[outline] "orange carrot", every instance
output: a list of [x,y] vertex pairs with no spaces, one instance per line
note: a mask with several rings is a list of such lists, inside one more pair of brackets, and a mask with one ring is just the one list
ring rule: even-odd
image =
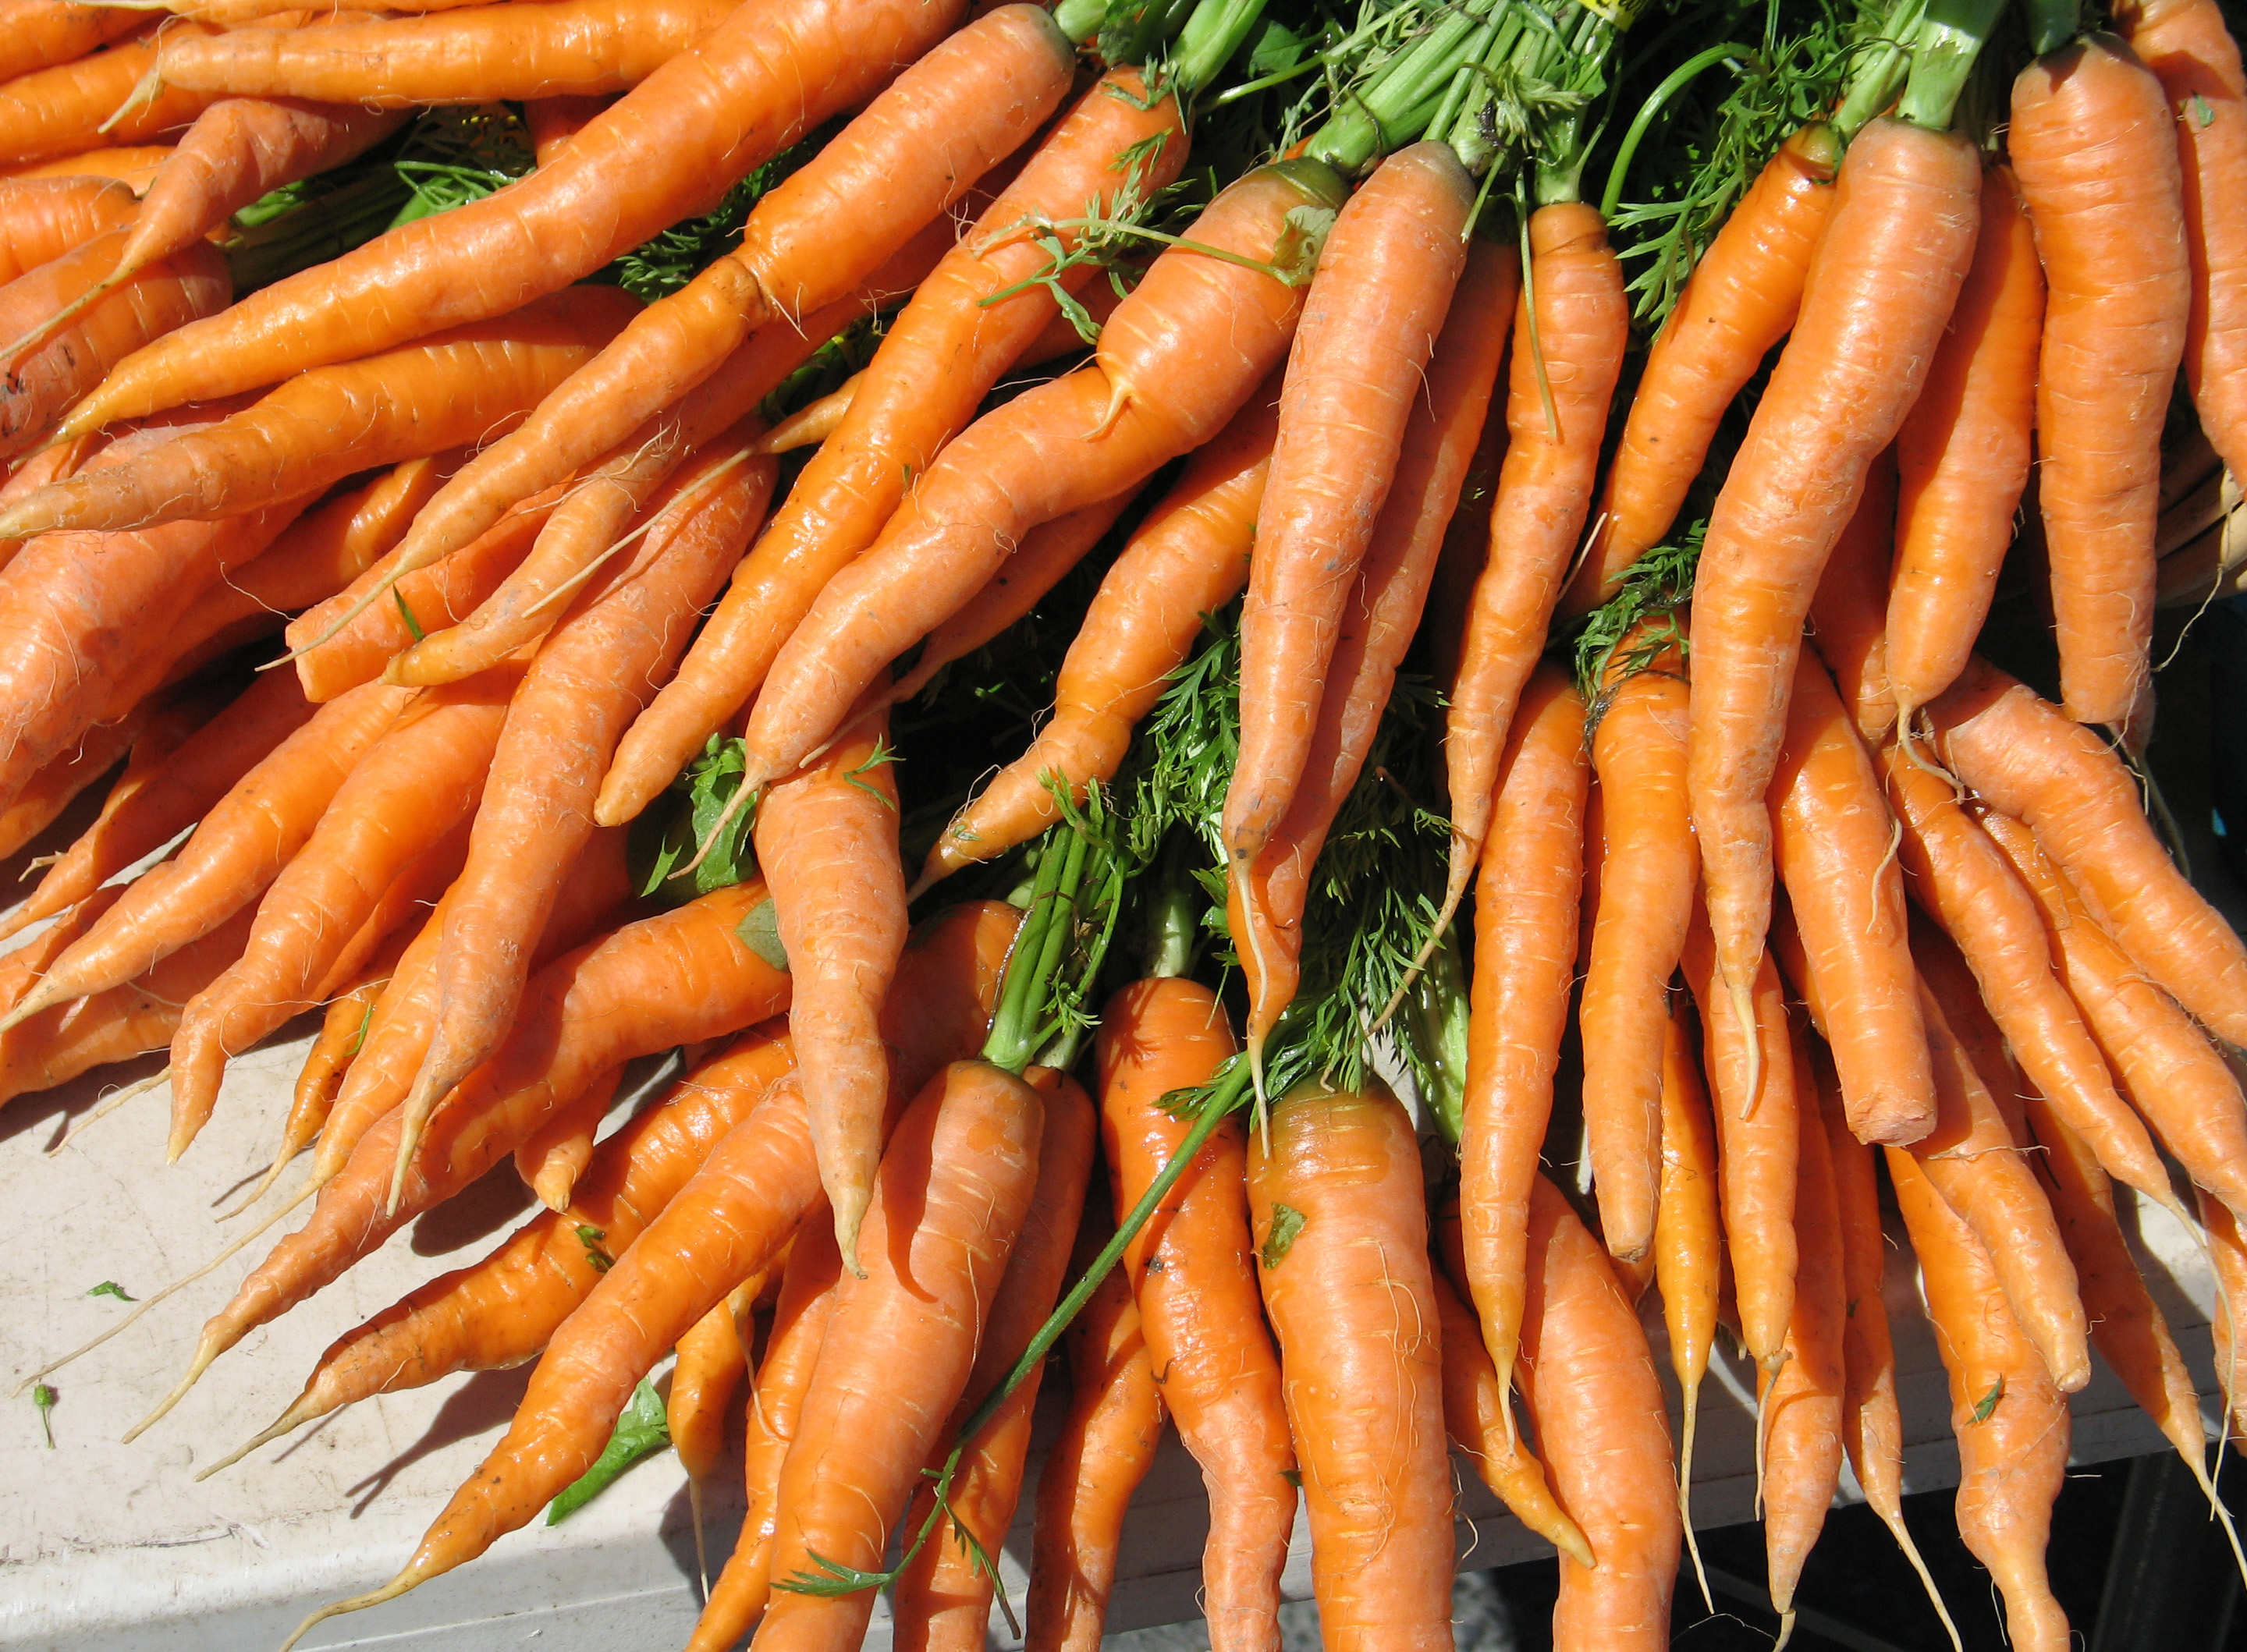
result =
[[[188,124],[213,100],[208,94],[160,89],[145,102],[133,96],[156,64],[158,29],[151,25],[137,37],[77,59],[32,72],[0,85],[0,165],[18,165],[106,146],[140,145]],[[213,33],[206,24],[167,20],[163,35]]]
[[1694,653],[1688,779],[1720,976],[1743,1020],[1770,920],[1772,823],[1765,800],[1779,757],[1803,619],[1827,557],[1855,505],[1871,461],[1889,442],[1916,396],[1967,269],[1978,218],[1979,158],[1966,139],[1882,117],[1854,139],[1839,175],[1838,197],[1807,278],[1806,304],[1714,508],[1697,577],[1691,618]]
[[547,1209],[559,1212],[569,1207],[576,1182],[590,1163],[600,1126],[605,1118],[623,1070],[617,1068],[598,1075],[584,1092],[570,1101],[514,1150],[515,1165],[519,1178]]
[[2078,720],[2121,724],[2128,720],[2149,673],[2161,427],[2186,343],[2191,284],[2175,126],[2160,82],[2114,37],[2094,34],[2036,60],[2013,83],[2007,142],[2049,290],[2037,380],[2039,485],[2066,708]]
[[0,81],[11,80],[37,71],[74,61],[110,41],[142,27],[146,19],[139,10],[76,3],[72,0],[0,0]]
[[173,145],[131,145],[92,150],[45,161],[0,168],[0,177],[16,181],[33,181],[57,178],[98,178],[120,182],[137,193],[146,188],[156,171],[171,154]]
[[283,1140],[296,1143],[286,1150],[289,1157],[315,1137],[326,1120],[351,1064],[363,1047],[377,1005],[407,945],[419,936],[422,925],[410,922],[391,932],[349,988],[330,1000],[320,1030],[300,1069],[283,1130]]
[[1897,473],[1893,447],[1873,460],[1858,504],[1837,541],[1811,600],[1808,613],[1810,642],[1828,670],[1867,744],[1878,747],[1896,725],[1896,704],[1888,663],[1887,623],[1896,535]]
[[1707,1097],[1694,1062],[1682,1003],[1667,1007],[1661,1074],[1661,1180],[1652,1250],[1670,1359],[1683,1396],[1683,1418],[1678,1451],[1678,1505],[1682,1525],[1706,1600],[1709,1594],[1690,1520],[1690,1492],[1698,1396],[1714,1343],[1724,1244],[1719,1212],[1720,1178],[1718,1149]]
[[79,794],[106,776],[136,744],[157,707],[144,699],[118,720],[95,723],[32,777],[13,802],[0,813],[0,856],[14,856],[51,824]]
[[1554,1470],[1557,1496],[1583,1529],[1598,1564],[1591,1568],[1563,1554],[1552,1631],[1556,1652],[1656,1652],[1670,1644],[1670,1601],[1679,1556],[1679,1527],[1663,1402],[1644,1335],[1600,1246],[1541,1174],[1533,1181],[1520,1375],[1524,1398]]
[[1813,253],[1836,202],[1833,183],[1843,152],[1835,129],[1820,121],[1800,128],[1783,140],[1703,255],[1650,351],[1596,515],[1585,563],[1562,601],[1562,613],[1582,613],[1611,597],[1622,572],[1667,533],[1704,461],[1722,415],[1767,354],[1793,327]]
[[615,101],[606,95],[545,97],[524,101],[523,117],[539,166],[550,164],[560,147]]
[[680,1340],[666,1405],[667,1430],[687,1479],[696,1539],[698,1567],[707,1592],[707,1567],[702,1536],[703,1487],[718,1460],[725,1430],[728,1403],[746,1369],[748,1357],[736,1326],[732,1297],[710,1308]]
[[1404,1109],[1382,1089],[1340,1094],[1311,1085],[1277,1101],[1250,1144],[1247,1184],[1264,1299],[1280,1343],[1288,1419],[1297,1446],[1313,1545],[1313,1584],[1325,1644],[1339,1652],[1449,1647],[1452,1536],[1449,1473],[1444,1445],[1442,1362],[1417,1146]]
[[131,191],[111,179],[69,178],[0,181],[0,283],[7,283],[58,257],[100,233],[120,227],[132,220],[135,209]]
[[2226,1438],[2247,1438],[2247,1358],[2242,1358],[2247,1345],[2240,1328],[2247,1310],[2247,1239],[2243,1239],[2237,1219],[2229,1207],[2202,1191],[2196,1200],[2209,1242],[2216,1294],[2211,1328],[2219,1386],[2225,1398]]

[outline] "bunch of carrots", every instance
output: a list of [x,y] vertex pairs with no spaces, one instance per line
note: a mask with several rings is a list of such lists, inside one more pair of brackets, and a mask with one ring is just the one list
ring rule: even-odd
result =
[[[321,1017],[252,1206],[307,1165],[261,1221],[37,1382],[310,1207],[217,1312],[147,1429],[223,1354],[509,1157],[546,1210],[495,1250],[338,1338],[280,1418],[206,1474],[345,1404],[464,1370],[540,1361],[509,1430],[390,1584],[313,1615],[374,1607],[477,1556],[592,1470],[647,1376],[675,1351],[666,1419],[698,1498],[744,1407],[748,1524],[709,1586],[694,1648],[856,1646],[887,1587],[901,1646],[980,1647],[1048,1354],[1064,1348],[1072,1399],[1040,1479],[1026,1631],[1034,1648],[1097,1645],[1129,1499],[1171,1420],[1209,1487],[1205,1594],[1213,1645],[1268,1649],[1300,1492],[1331,1645],[1449,1646],[1452,1444],[1561,1559],[1556,1646],[1664,1647],[1690,1519],[1695,1410],[1720,1325],[1758,1373],[1759,1498],[1781,1623],[1847,1463],[1950,1621],[1902,1524],[1902,1417],[1881,1286],[1887,1232],[1907,1233],[1951,1387],[1961,1537],[1995,1577],[2017,1646],[2068,1645],[2042,1556],[2094,1347],[2214,1496],[2198,1396],[2126,1239],[2116,1182],[2185,1223],[2213,1259],[2226,1426],[2247,1435],[2246,945],[2181,871],[2148,806],[2156,619],[2238,588],[2247,458],[2247,75],[2213,0],[2121,0],[2103,31],[2066,0],[1891,0],[1843,8],[1312,0],[551,0],[288,13],[248,0],[0,4],[0,853],[92,814],[1,926],[0,1102],[167,1048],[174,1162],[222,1104],[229,1061],[309,1014]],[[671,1050],[686,1075],[618,1120],[622,1069]],[[1684,1410],[1674,1441],[1639,1301],[1652,1287]]]

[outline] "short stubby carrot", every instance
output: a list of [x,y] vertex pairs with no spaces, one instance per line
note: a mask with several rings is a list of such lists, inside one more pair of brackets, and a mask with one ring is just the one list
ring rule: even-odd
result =
[[2038,477],[2065,704],[2078,720],[2120,725],[2128,721],[2149,673],[2162,428],[2186,341],[2191,281],[2175,119],[2161,85],[2114,36],[2091,35],[2035,61],[2013,85],[2006,141],[2049,289],[2037,379]]
[[2144,813],[2136,782],[2114,753],[2092,731],[2076,728],[2026,686],[1978,661],[1933,713],[1943,761],[1991,807],[2026,823],[2100,922],[2155,980],[2216,1033],[2234,1044],[2247,1042],[2247,945],[2178,871]]
[[1265,1130],[1252,1132],[1247,1175],[1253,1232],[1258,1243],[1262,1294],[1280,1344],[1287,1415],[1299,1454],[1313,1546],[1313,1584],[1325,1644],[1339,1652],[1449,1648],[1453,1543],[1450,1473],[1444,1447],[1442,1357],[1417,1142],[1404,1108],[1379,1087],[1349,1094],[1310,1085],[1274,1102]]
[[1861,1141],[1902,1143],[1916,1141],[1936,1125],[1936,1089],[1918,1012],[1902,871],[1893,854],[1895,829],[1878,777],[1832,681],[1813,654],[1799,655],[1782,747],[1772,782],[1775,859],[1802,938],[1813,989],[1824,1009],[1820,1028],[1833,1047],[1853,1131]]
[[[1235,903],[1258,901],[1248,874],[1283,818],[1305,768],[1344,608],[1390,488],[1409,415],[1465,261],[1463,232],[1475,199],[1473,183],[1450,146],[1431,140],[1389,155],[1343,206],[1325,242],[1292,344],[1242,619],[1240,747],[1226,795],[1222,826]],[[1258,925],[1245,932],[1253,947]]]
[[136,208],[132,191],[114,180],[89,177],[0,181],[0,284],[3,284],[58,257],[100,233],[122,227],[132,220]]
[[1105,574],[1059,670],[1054,711],[1025,752],[961,808],[928,852],[915,893],[943,877],[996,857],[1035,836],[1060,817],[1047,775],[1057,776],[1080,795],[1089,782],[1113,779],[1135,729],[1205,630],[1205,616],[1222,610],[1247,582],[1250,548],[1277,422],[1277,386],[1268,379],[1223,431],[1193,454],[1178,481],[1148,514]]
[[1670,1602],[1680,1555],[1680,1526],[1662,1391],[1643,1331],[1602,1248],[1541,1174],[1533,1181],[1520,1374],[1524,1399],[1553,1470],[1556,1496],[1583,1530],[1598,1564],[1589,1568],[1564,1553],[1553,1625],[1554,1652],[1659,1652],[1670,1641]]
[[1479,883],[1468,1059],[1459,1150],[1466,1280],[1499,1381],[1511,1386],[1522,1307],[1520,1288],[1530,1194],[1550,1113],[1579,941],[1579,905],[1588,764],[1583,748],[1584,704],[1564,672],[1549,664],[1530,679],[1508,742]]
[[361,358],[441,329],[493,317],[577,280],[680,219],[709,211],[734,182],[833,113],[862,102],[955,24],[963,6],[953,0],[747,0],[708,40],[667,63],[589,125],[548,165],[482,200],[402,226],[336,260],[277,283],[199,329],[182,331],[138,355],[72,413],[64,433],[75,434],[167,406],[268,385],[307,368]]
[[576,1181],[590,1162],[600,1125],[605,1118],[622,1074],[618,1068],[596,1076],[590,1087],[570,1101],[514,1150],[514,1161],[518,1178],[548,1210],[560,1212],[569,1205]]
[[1897,474],[1893,447],[1875,458],[1868,470],[1864,489],[1821,574],[1808,610],[1808,641],[1825,665],[1868,744],[1877,747],[1894,730],[1898,712],[1888,664],[1887,620],[1895,544]]
[[1988,610],[2029,472],[2046,290],[2032,231],[2008,167],[1986,170],[1975,258],[1927,383],[1897,434],[1898,488],[1895,567],[1888,607],[1886,665],[1899,717],[1905,723],[1959,677]]
[[2005,1600],[2008,1640],[2027,1652],[2062,1652],[2073,1643],[2066,1618],[2051,1592],[2045,1559],[2052,1505],[2064,1481],[2071,1431],[2067,1403],[2053,1387],[2036,1351],[2012,1320],[1986,1253],[1907,1153],[1887,1150],[1891,1178],[1921,1269],[1927,1308],[1950,1383],[1952,1430],[1957,1440],[1963,1475],[1956,1505],[1960,1536],[1994,1577]]
[[37,71],[76,60],[106,44],[142,27],[146,19],[138,10],[77,3],[73,0],[0,0],[0,81],[11,80]]
[[1649,352],[1595,518],[1585,563],[1560,604],[1563,614],[1584,612],[1609,598],[1622,571],[1666,535],[1704,461],[1721,417],[1761,362],[1794,325],[1811,261],[1835,201],[1834,181],[1843,152],[1835,129],[1819,121],[1799,129],[1783,140],[1704,251]]
[[1258,170],[1225,191],[1193,222],[1187,244],[1166,249],[1109,321],[1091,364],[1013,400],[966,430],[937,461],[873,546],[828,584],[777,657],[748,720],[745,792],[792,769],[841,726],[851,704],[881,670],[979,589],[1021,534],[1041,522],[1120,491],[1221,430],[1282,355],[1303,296],[1263,263],[1211,256],[1205,247],[1262,262],[1296,231],[1295,208],[1332,202],[1341,181],[1321,164],[1287,160]]
[[[1124,1265],[1163,1398],[1203,1471],[1210,1504],[1210,1532],[1204,1556],[1205,1613],[1217,1652],[1276,1645],[1280,1580],[1294,1516],[1294,1452],[1288,1436],[1278,1355],[1263,1327],[1249,1227],[1244,1131],[1230,1120],[1210,1135],[1194,1165],[1125,1250]],[[1210,989],[1185,978],[1151,978],[1123,987],[1104,1008],[1098,1046],[1101,1102],[1114,1211],[1128,1214],[1175,1153],[1190,1127],[1163,1108],[1165,1095],[1205,1082],[1238,1047],[1224,1005]]]
[[1771,823],[1765,800],[1779,756],[1803,620],[1827,557],[1855,506],[1870,462],[1891,440],[1918,393],[1969,265],[1978,219],[1979,158],[1969,140],[1883,118],[1869,123],[1853,141],[1841,171],[1834,211],[1813,260],[1803,310],[1713,510],[1695,584],[1689,785],[1719,969],[1725,989],[1744,1001],[1754,980],[1772,907]]

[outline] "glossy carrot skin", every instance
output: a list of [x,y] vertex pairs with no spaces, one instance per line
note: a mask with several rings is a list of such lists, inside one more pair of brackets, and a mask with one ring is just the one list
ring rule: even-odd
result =
[[1850,1131],[1829,1054],[1813,1046],[1812,1058],[1817,1085],[1820,1118],[1832,1171],[1844,1287],[1843,1354],[1845,1370],[1841,1430],[1849,1461],[1869,1504],[1893,1531],[1902,1522],[1902,1423],[1896,1392],[1895,1361],[1883,1292],[1888,1247],[1882,1225],[1875,1150],[1859,1142]]
[[[1204,1560],[1205,1609],[1215,1649],[1276,1646],[1280,1580],[1295,1513],[1294,1453],[1287,1434],[1279,1356],[1261,1322],[1246,1188],[1246,1144],[1241,1126],[1230,1120],[1209,1137],[1194,1165],[1124,1253],[1159,1392],[1205,1474],[1212,1519]],[[1210,989],[1185,978],[1148,979],[1122,988],[1104,1010],[1098,1045],[1101,1102],[1113,1207],[1120,1220],[1176,1153],[1190,1126],[1164,1109],[1165,1094],[1205,1082],[1238,1048],[1224,1006]]]
[[1897,476],[1894,447],[1872,461],[1862,493],[1827,563],[1810,603],[1807,640],[1826,666],[1868,745],[1877,747],[1888,738],[1897,721],[1896,701],[1889,671],[1887,629],[1896,538]]
[[137,10],[74,3],[71,0],[5,0],[0,6],[0,81],[11,80],[29,73],[77,59],[108,42],[143,26],[146,18]]
[[[1378,1088],[1351,1095],[1308,1088],[1275,1102],[1267,1131],[1252,1132],[1248,1174],[1252,1226],[1264,1262],[1260,1283],[1281,1347],[1287,1408],[1298,1450],[1313,1543],[1313,1580],[1325,1644],[1339,1652],[1451,1647],[1450,1597],[1453,1539],[1444,1428],[1442,1359],[1417,1142],[1402,1106]],[[1273,1225],[1281,1206],[1301,1217],[1292,1239],[1281,1242]]]
[[1662,1077],[1662,1179],[1654,1245],[1656,1287],[1661,1295],[1671,1362],[1690,1409],[1714,1347],[1723,1236],[1719,1214],[1718,1147],[1708,1100],[1694,1057],[1683,1002],[1670,1007],[1665,1017]]
[[117,229],[131,222],[136,208],[131,190],[115,181],[90,177],[64,177],[52,179],[0,180],[0,283],[10,283],[105,231]]
[[[58,63],[0,85],[0,167],[18,165],[106,147],[147,144],[192,121],[212,99],[208,94],[163,88],[102,132],[101,128],[125,105],[157,60],[157,30],[152,30],[72,61]],[[215,32],[205,24],[184,20],[167,20],[166,31],[200,34]]]

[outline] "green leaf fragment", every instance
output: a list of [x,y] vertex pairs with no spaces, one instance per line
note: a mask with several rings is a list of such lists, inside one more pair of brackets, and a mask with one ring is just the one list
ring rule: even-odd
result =
[[1263,1266],[1267,1269],[1275,1269],[1287,1255],[1305,1225],[1306,1219],[1302,1212],[1287,1205],[1274,1203],[1271,1223],[1260,1253]]
[[139,1300],[130,1295],[114,1280],[104,1280],[85,1293],[89,1297],[110,1296],[128,1303],[135,1302]]
[[585,1250],[588,1261],[597,1273],[606,1273],[613,1265],[614,1259],[604,1249],[605,1231],[583,1223],[575,1227],[576,1235]]
[[670,1444],[665,1404],[650,1382],[643,1378],[618,1423],[606,1448],[585,1474],[558,1494],[549,1507],[546,1524],[553,1526],[591,1499],[639,1461]]
[[2005,1380],[2002,1374],[1991,1389],[1977,1403],[1973,1411],[1973,1422],[1977,1424],[1985,1423],[1994,1411],[2005,1391]]
[[789,961],[779,934],[776,908],[769,898],[750,911],[736,927],[736,933],[744,945],[771,967],[782,973],[789,973]]
[[425,638],[425,632],[400,590],[393,585],[393,594],[398,611],[405,625],[417,645]]
[[39,1414],[47,1449],[53,1450],[56,1444],[51,1427],[51,1413],[58,1398],[58,1390],[43,1382],[33,1387],[31,1399]]

